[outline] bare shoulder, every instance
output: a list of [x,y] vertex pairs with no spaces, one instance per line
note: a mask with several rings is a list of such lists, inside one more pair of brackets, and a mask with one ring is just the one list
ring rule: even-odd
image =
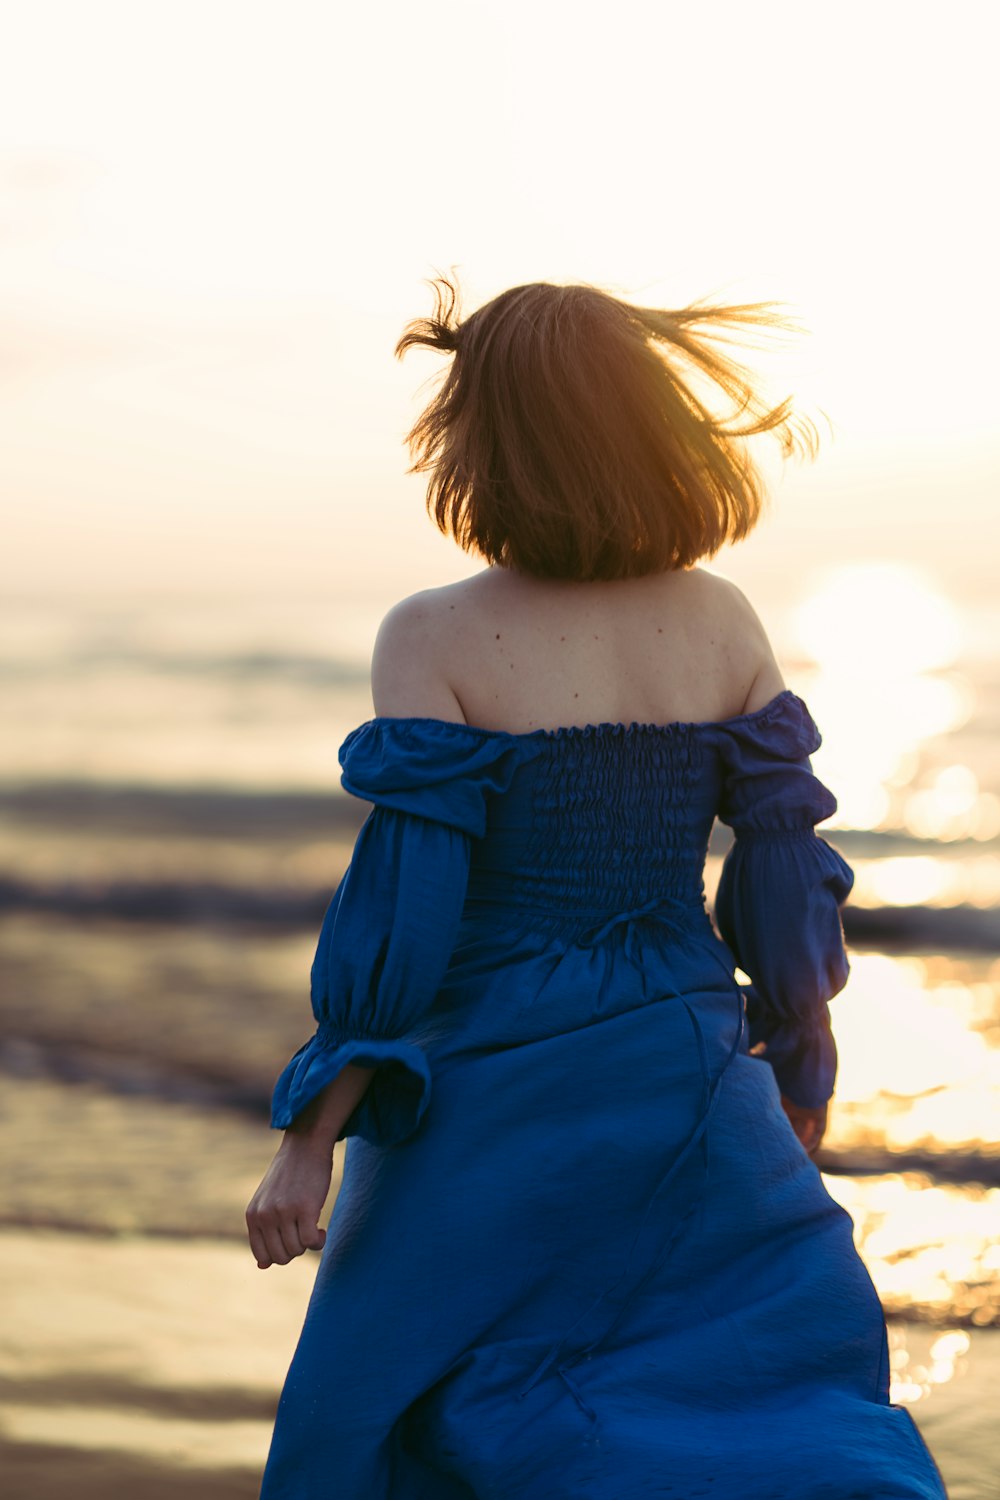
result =
[[371,688],[375,715],[390,717],[427,717],[462,723],[467,722],[460,703],[449,683],[445,666],[448,637],[449,586],[420,590],[394,604],[383,618],[376,635],[371,664]]
[[717,625],[727,641],[736,677],[746,697],[740,712],[749,713],[767,705],[786,686],[765,627],[750,600],[737,584],[722,574],[695,568],[690,570],[690,576],[709,618]]

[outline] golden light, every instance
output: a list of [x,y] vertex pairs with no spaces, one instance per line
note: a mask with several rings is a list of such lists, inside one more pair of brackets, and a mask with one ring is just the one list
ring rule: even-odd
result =
[[851,904],[860,907],[927,905],[937,907],[971,906],[984,910],[1000,905],[1000,855],[982,853],[970,854],[964,852],[959,856],[892,856],[877,858],[856,857],[853,862],[855,884],[851,894]]
[[921,801],[906,791],[919,771],[921,745],[931,738],[954,730],[969,718],[975,705],[971,684],[956,672],[945,674],[963,647],[964,627],[959,613],[924,570],[891,561],[868,561],[842,565],[827,572],[796,611],[794,623],[798,644],[815,665],[807,690],[813,714],[823,727],[823,744],[815,759],[816,772],[835,788],[838,801],[837,825],[864,828],[893,826],[895,802],[905,796],[906,816],[948,829],[990,824],[991,809],[978,805],[979,790],[966,767],[955,766],[940,774]]
[[[990,1263],[990,1249],[1000,1235],[1000,1190],[933,1185],[926,1174],[907,1172],[880,1176],[823,1175],[827,1190],[849,1213],[854,1223],[854,1239],[889,1316],[919,1308],[923,1316],[935,1322],[959,1318],[981,1328],[992,1325],[1000,1315],[1000,1284]],[[951,1377],[946,1366],[955,1366],[971,1345],[963,1329],[943,1328],[930,1342],[924,1361],[916,1365],[906,1353],[889,1354],[893,1372],[923,1388],[919,1394],[928,1395],[930,1386]]]
[[942,862],[929,856],[902,856],[887,858],[873,862],[868,882],[869,893],[879,902],[892,905],[933,904],[948,887],[948,872]]
[[939,769],[931,775],[926,785],[911,792],[905,799],[903,816],[906,828],[916,837],[946,841],[969,837],[988,839],[1000,831],[1000,799],[995,794],[980,792],[977,778],[967,766],[956,764]]
[[[961,1083],[964,1092],[948,1093],[947,1112],[972,1108],[971,1086],[978,1080],[991,1090],[1000,1090],[1000,1054],[981,1033],[968,1030],[966,1018],[952,1006],[937,1003],[919,962],[902,960],[878,953],[854,953],[849,984],[830,1006],[840,1058],[837,1086],[838,1104],[855,1103],[862,1108],[867,1129],[882,1128],[899,1142],[903,1135],[930,1134],[954,1139],[943,1119],[915,1130],[905,1129],[897,1119],[904,1102],[907,1116],[917,1110],[917,1098]],[[1000,1092],[996,1092],[992,1108],[1000,1103]],[[964,1127],[956,1133],[965,1139]]]
[[899,674],[912,675],[949,666],[959,654],[963,634],[959,617],[948,599],[937,590],[930,575],[912,565],[886,561],[863,561],[837,567],[798,611],[798,636],[805,647],[826,671],[847,671],[854,677],[889,679]]
[[931,1355],[935,1360],[952,1361],[958,1356],[967,1352],[971,1343],[968,1333],[963,1330],[956,1330],[939,1335],[931,1345]]

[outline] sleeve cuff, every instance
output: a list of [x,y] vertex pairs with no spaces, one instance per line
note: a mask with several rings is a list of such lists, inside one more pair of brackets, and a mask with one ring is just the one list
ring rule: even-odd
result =
[[771,1065],[781,1093],[793,1103],[805,1108],[819,1108],[833,1097],[838,1066],[837,1047],[830,1025],[828,1004],[809,1017],[784,1020],[768,1017],[752,985],[744,988],[747,1006],[749,1046],[764,1042],[763,1060]]
[[347,1064],[378,1069],[365,1094],[342,1128],[337,1140],[356,1135],[375,1145],[390,1146],[404,1141],[417,1130],[429,1102],[432,1078],[425,1054],[418,1045],[400,1040],[343,1036],[320,1026],[312,1039],[294,1055],[277,1080],[272,1097],[271,1128],[286,1129],[305,1106],[325,1088]]

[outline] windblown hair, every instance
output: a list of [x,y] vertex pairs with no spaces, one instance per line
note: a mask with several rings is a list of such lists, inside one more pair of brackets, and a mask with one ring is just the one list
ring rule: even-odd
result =
[[[815,456],[818,435],[812,423],[792,415],[790,398],[771,408],[756,392],[752,375],[711,345],[750,328],[792,328],[768,303],[722,306],[696,304],[674,311],[636,307],[588,284],[529,283],[504,292],[462,320],[457,283],[439,274],[430,284],[437,296],[434,314],[408,324],[396,347],[397,358],[416,345],[453,354],[442,385],[407,435],[414,472],[430,472],[426,506],[441,531],[491,563],[542,577],[608,579],[686,568],[748,534],[761,516],[764,499],[761,481],[745,447],[748,436],[769,432],[779,439],[784,456]],[[715,416],[692,387],[692,379],[716,386],[736,407],[728,421]]]

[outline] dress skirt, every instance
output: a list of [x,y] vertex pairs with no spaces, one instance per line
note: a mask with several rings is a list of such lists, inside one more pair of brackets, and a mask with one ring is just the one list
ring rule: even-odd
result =
[[[853,873],[814,827],[836,804],[809,767],[819,734],[802,701],[786,691],[765,710],[717,725],[599,726],[513,737],[433,720],[374,720],[351,735],[340,753],[346,789],[373,802],[348,871],[327,910],[310,979],[317,1029],[277,1081],[272,1124],[282,1129],[349,1061],[375,1068],[372,1084],[344,1128],[346,1165],[300,1339],[282,1392],[261,1497],[274,1500],[943,1500],[943,1480],[906,1407],[890,1403],[887,1331],[877,1291],[853,1241],[853,1223],[794,1134],[780,1096],[808,1106],[830,1099],[837,1063],[827,1004],[848,978],[839,909]],[[735,830],[711,919],[702,879],[708,835],[717,814]]]

